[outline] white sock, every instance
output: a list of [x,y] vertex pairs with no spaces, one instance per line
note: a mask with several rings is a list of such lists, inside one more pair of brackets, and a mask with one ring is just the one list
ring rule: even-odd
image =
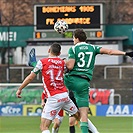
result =
[[88,120],[88,126],[89,130],[93,132],[94,133],[99,133],[97,129],[89,119]]
[[56,129],[52,128],[52,133],[58,133],[59,128]]
[[49,130],[46,130],[42,131],[42,133],[50,133],[50,131]]
[[55,131],[54,127],[53,129],[52,127],[52,133],[56,132]]

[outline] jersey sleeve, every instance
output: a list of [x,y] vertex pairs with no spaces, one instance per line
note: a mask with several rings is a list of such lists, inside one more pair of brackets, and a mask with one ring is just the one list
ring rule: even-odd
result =
[[32,71],[33,72],[36,74],[38,74],[42,69],[42,62],[39,60],[36,65]]
[[75,59],[75,54],[74,47],[71,47],[68,52],[68,58],[70,59],[71,58]]
[[41,99],[44,100],[45,99],[45,95],[43,91],[42,94]]
[[95,50],[96,54],[100,54],[100,49],[103,47],[99,46],[95,46]]

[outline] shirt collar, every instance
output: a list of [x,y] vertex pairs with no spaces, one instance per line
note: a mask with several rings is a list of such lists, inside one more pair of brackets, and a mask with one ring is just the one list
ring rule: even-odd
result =
[[88,44],[85,42],[80,42],[75,45],[77,45]]

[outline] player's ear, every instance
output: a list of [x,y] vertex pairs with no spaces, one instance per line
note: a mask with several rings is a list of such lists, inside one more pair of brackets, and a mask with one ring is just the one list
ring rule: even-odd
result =
[[57,55],[60,56],[61,52]]
[[80,42],[79,38],[76,38],[76,41],[79,42]]
[[50,53],[50,47],[48,50],[48,53]]

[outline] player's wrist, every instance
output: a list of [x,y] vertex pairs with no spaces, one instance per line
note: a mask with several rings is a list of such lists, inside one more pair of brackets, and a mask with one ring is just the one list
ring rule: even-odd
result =
[[21,93],[22,89],[23,88],[18,88],[18,92],[19,90]]
[[61,59],[64,60],[65,64],[67,60],[66,58],[65,58]]

